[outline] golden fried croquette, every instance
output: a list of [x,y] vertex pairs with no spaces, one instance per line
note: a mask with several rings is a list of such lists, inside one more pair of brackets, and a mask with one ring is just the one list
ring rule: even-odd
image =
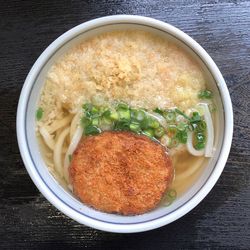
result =
[[130,132],[113,132],[104,132],[98,135],[86,137],[81,141],[73,155],[71,165],[69,170],[74,192],[84,203],[99,210],[109,213],[116,213],[126,215],[134,215],[144,213],[156,207],[172,180],[173,170],[171,161],[164,147],[158,143],[151,140],[148,137],[134,134]]

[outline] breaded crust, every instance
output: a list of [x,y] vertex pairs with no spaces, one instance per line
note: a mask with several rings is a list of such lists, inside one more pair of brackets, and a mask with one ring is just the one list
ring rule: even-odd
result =
[[113,132],[104,132],[98,135],[86,137],[81,141],[73,155],[71,165],[69,170],[74,192],[84,203],[99,210],[109,213],[117,213],[125,215],[134,215],[144,213],[156,207],[172,180],[173,170],[171,161],[163,146],[151,140],[146,136],[138,135],[128,132]]

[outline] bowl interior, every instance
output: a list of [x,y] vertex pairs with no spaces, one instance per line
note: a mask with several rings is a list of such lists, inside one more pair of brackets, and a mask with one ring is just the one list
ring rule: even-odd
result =
[[[97,220],[104,222],[116,224],[132,224],[150,221],[160,218],[169,214],[176,210],[192,199],[206,183],[212,173],[218,159],[224,137],[224,127],[225,121],[223,107],[218,86],[209,70],[207,66],[195,52],[183,42],[176,37],[162,30],[146,25],[130,23],[125,23],[121,24],[113,24],[105,25],[85,31],[69,40],[55,51],[47,61],[38,74],[29,96],[27,108],[25,114],[25,135],[27,142],[29,152],[36,170],[45,184],[56,197],[62,202],[75,211],[81,216],[85,216]],[[47,72],[51,65],[70,48],[82,40],[100,33],[113,30],[123,30],[126,29],[132,29],[149,31],[158,35],[166,37],[185,49],[199,64],[203,70],[206,77],[208,87],[214,92],[214,99],[217,107],[217,111],[215,114],[215,146],[216,150],[213,158],[207,160],[206,165],[202,170],[196,182],[171,205],[167,207],[161,206],[158,207],[154,210],[145,214],[136,216],[124,216],[113,214],[109,214],[97,211],[81,203],[67,188],[60,184],[60,181],[51,174],[44,162],[38,144],[35,131],[35,117],[36,107],[42,87],[44,83]]]

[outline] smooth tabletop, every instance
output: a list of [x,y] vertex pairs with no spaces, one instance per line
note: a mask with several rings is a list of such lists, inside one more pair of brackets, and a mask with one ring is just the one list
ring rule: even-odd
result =
[[[93,249],[244,249],[250,249],[250,66],[250,1],[203,0],[171,1],[135,0],[103,0],[83,1],[79,0],[65,1],[54,1],[50,0],[38,1],[8,1],[0,0],[0,158],[0,249],[76,249],[80,248]],[[19,95],[26,76],[37,58],[50,43],[67,30],[81,23],[94,18],[114,14],[134,14],[152,17],[169,23],[181,29],[201,44],[214,60],[220,69],[226,81],[232,98],[234,113],[234,134],[231,152],[227,163],[221,177],[209,195],[192,211],[177,221],[171,224],[149,232],[132,234],[117,234],[98,231],[79,224],[65,216],[50,204],[40,193],[31,180],[25,168],[19,153],[16,136],[16,112]]]

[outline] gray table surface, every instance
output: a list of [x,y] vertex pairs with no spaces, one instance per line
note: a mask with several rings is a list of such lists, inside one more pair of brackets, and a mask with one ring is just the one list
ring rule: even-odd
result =
[[[78,0],[66,1],[25,1],[0,1],[0,158],[0,249],[76,249],[80,248],[101,249],[250,249],[250,120],[250,1],[232,1],[220,0],[206,1],[202,0],[174,1],[155,1],[143,0],[139,1],[111,0],[82,1]],[[79,224],[68,218],[52,206],[39,192],[28,175],[21,159],[17,145],[15,127],[15,118],[18,99],[25,78],[34,62],[44,49],[56,38],[64,32],[78,24],[94,18],[112,14],[134,14],[148,16],[170,23],[186,32],[203,46],[216,62],[224,76],[230,92],[233,104],[235,119],[234,137],[231,152],[223,174],[209,195],[193,210],[182,218],[175,222],[159,229],[143,233],[131,234],[114,234],[95,230]]]

